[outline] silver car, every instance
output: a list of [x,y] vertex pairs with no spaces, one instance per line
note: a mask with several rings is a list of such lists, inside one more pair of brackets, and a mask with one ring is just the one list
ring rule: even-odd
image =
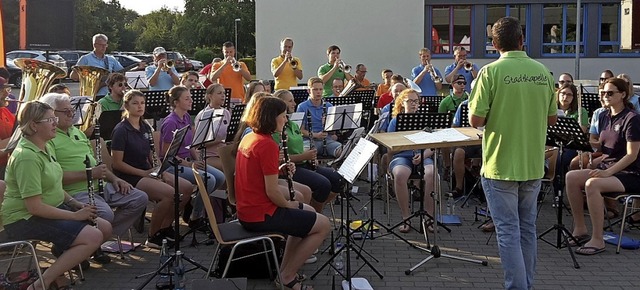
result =
[[16,50],[7,53],[6,56],[7,62],[13,63],[13,59],[24,58],[31,58],[36,59],[42,61],[46,61],[62,69],[66,72],[68,72],[68,68],[65,59],[60,56],[57,52],[48,52],[48,61],[45,55],[45,51],[27,50]]

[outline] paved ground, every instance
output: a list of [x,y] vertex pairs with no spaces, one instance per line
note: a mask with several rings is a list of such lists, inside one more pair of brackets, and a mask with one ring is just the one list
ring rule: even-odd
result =
[[[487,266],[442,257],[428,262],[410,275],[405,275],[405,271],[426,257],[427,253],[409,246],[396,237],[388,236],[366,241],[363,248],[372,256],[365,255],[383,278],[377,277],[373,270],[366,266],[354,276],[366,278],[374,289],[444,289],[467,288],[498,289],[502,287],[502,271],[495,239],[490,234],[481,232],[477,227],[482,221],[475,221],[473,213],[476,202],[471,202],[470,206],[456,210],[462,219],[462,225],[451,227],[451,234],[441,229],[438,243],[442,252],[463,257],[488,261]],[[569,255],[566,249],[559,250],[543,242],[538,244],[538,262],[535,289],[631,289],[640,283],[640,276],[633,272],[624,270],[637,268],[637,251],[625,250],[616,256],[614,246],[609,245],[604,253],[591,257],[577,256],[581,269],[574,269]],[[157,267],[159,259],[158,251],[141,246],[134,252],[127,254],[125,260],[118,259],[113,255],[113,262],[105,266],[93,264],[90,270],[85,271],[86,280],[77,283],[76,289],[131,289],[137,287],[143,280],[135,279],[136,275],[152,271]],[[214,250],[214,246],[199,245],[198,247],[189,247],[189,239],[182,243],[182,248],[187,255],[196,261],[208,266]],[[537,230],[541,232],[555,223],[555,213],[548,197],[541,210]],[[324,269],[309,283],[317,289],[332,289],[333,270]],[[273,282],[265,280],[249,280],[247,289],[275,289]],[[305,266],[302,271],[309,277],[329,258],[329,254],[321,254],[317,263]],[[374,200],[374,217],[386,224],[387,216],[383,213],[381,200]],[[357,182],[361,186],[358,195],[362,202],[355,202],[356,211],[367,200],[368,188],[365,182]],[[413,231],[402,236],[416,243],[425,244],[421,234]],[[45,264],[51,257],[47,249],[41,246],[39,250],[41,258],[41,264]],[[396,204],[391,203],[391,223],[400,221]],[[204,271],[195,271],[187,274],[190,287],[192,279],[201,279]],[[136,242],[144,242],[144,235],[134,233]],[[351,259],[356,267],[364,265],[361,260]],[[154,280],[144,289],[153,289],[155,284]],[[199,233],[198,240],[205,240],[205,236]],[[570,225],[570,218],[565,216],[565,220]],[[336,205],[337,215],[341,209]],[[555,233],[548,237],[554,240]],[[331,243],[327,240],[323,247]]]

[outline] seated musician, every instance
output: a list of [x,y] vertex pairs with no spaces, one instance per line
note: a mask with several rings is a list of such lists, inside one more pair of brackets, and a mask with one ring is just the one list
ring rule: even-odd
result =
[[258,99],[250,109],[246,122],[252,130],[239,144],[236,160],[236,173],[235,180],[238,218],[243,227],[249,231],[266,232],[277,232],[288,235],[281,269],[282,284],[289,289],[309,289],[309,287],[304,287],[298,279],[298,272],[305,262],[322,243],[330,231],[329,219],[325,216],[314,211],[312,207],[295,200],[286,200],[281,193],[278,186],[278,175],[289,170],[296,170],[292,163],[281,166],[278,159],[279,151],[278,145],[273,139],[271,134],[281,131],[287,121],[286,116],[287,105],[280,99],[268,96]]
[[[623,79],[611,78],[604,81],[603,98],[608,109],[600,114],[599,126],[600,132],[598,144],[594,144],[606,156],[596,169],[573,170],[566,174],[566,189],[572,212],[574,228],[572,235],[577,239],[579,244],[586,242],[582,247],[576,249],[576,253],[584,255],[593,255],[605,251],[605,244],[603,236],[604,208],[602,194],[612,192],[625,192],[632,193],[640,191],[640,184],[638,180],[640,176],[640,161],[638,157],[638,152],[640,148],[640,118],[629,101],[632,91]],[[583,208],[584,201],[582,190],[586,192],[586,198],[592,226],[592,236],[588,237],[588,231],[585,223]],[[633,221],[637,220],[632,217]]]
[[366,90],[371,89],[371,83],[366,77],[367,69],[365,65],[361,63],[360,63],[356,65],[356,70],[355,75],[353,79],[359,87],[355,90]]
[[8,84],[8,82],[6,78],[0,76],[0,98],[3,100],[7,101],[7,103],[1,106],[6,107],[11,114],[15,115],[17,112],[17,104],[18,104],[16,96],[12,94],[12,84]]
[[207,100],[208,106],[198,113],[194,120],[196,129],[200,122],[205,122],[201,119],[205,110],[216,110],[221,109],[223,113],[221,122],[218,128],[212,128],[216,130],[215,140],[206,144],[205,152],[206,150],[205,160],[207,165],[212,166],[220,170],[223,169],[221,160],[218,151],[220,147],[224,146],[224,142],[227,134],[227,130],[231,117],[231,113],[227,109],[223,107],[225,100],[225,88],[220,84],[212,84],[205,90],[205,99]]
[[[322,92],[323,85],[321,79],[317,77],[313,77],[308,80],[309,92],[309,99],[303,102],[298,105],[297,112],[303,112],[312,116],[312,128],[308,128],[306,122],[306,118],[303,119],[301,131],[303,135],[308,142],[315,142],[315,146],[322,157],[323,156],[336,157],[340,155],[343,146],[337,141],[337,136],[324,131],[324,127],[328,108],[332,106],[330,103],[323,101]],[[310,135],[310,130],[314,140],[309,140],[306,136]]]
[[[600,132],[599,125],[600,114],[607,110],[603,99],[604,83],[600,83],[598,87],[598,94],[601,105],[601,107],[595,110],[592,115],[588,131],[589,135],[589,141],[594,147],[599,147],[599,145],[594,145],[599,143],[599,136]],[[581,161],[582,163],[582,168],[586,168],[595,169],[597,165],[601,162],[603,158],[601,155],[602,152],[598,151],[593,153],[589,152],[582,153],[582,161],[577,157],[572,160],[570,164],[570,170],[581,169]]]
[[406,86],[404,78],[400,75],[394,73],[391,77],[390,84],[390,88],[387,92],[382,94],[378,100],[378,102],[376,106],[377,109],[381,109],[385,107],[387,105],[393,102],[394,99],[391,93],[391,88],[394,84],[398,83],[402,83]]
[[[465,161],[469,158],[482,158],[482,145],[472,145],[474,146],[469,146],[457,148],[454,150],[452,166],[455,180],[455,184],[451,193],[455,199],[464,195],[464,177],[466,168]],[[468,106],[468,99],[464,99],[456,110],[452,124],[452,127],[470,126],[469,125],[467,120],[467,124],[462,124],[462,106]],[[465,85],[461,84],[459,86],[464,90]],[[479,167],[479,164],[475,165]]]
[[382,82],[377,87],[375,95],[379,97],[388,92],[391,86],[391,78],[394,72],[390,69],[383,69],[381,73],[382,78]]
[[322,96],[326,97],[330,96],[332,92],[332,88],[333,80],[337,78],[342,79],[350,80],[354,77],[348,72],[345,72],[342,67],[343,62],[340,57],[341,51],[339,47],[335,45],[328,46],[327,53],[328,63],[323,65],[318,68],[317,76],[321,79],[321,83],[323,84],[323,89]]
[[58,84],[51,85],[48,89],[47,93],[55,93],[66,94],[70,96],[71,96],[71,93],[69,89],[66,85],[62,83],[58,83]]
[[[9,159],[6,175],[6,188],[1,214],[4,228],[10,240],[37,240],[51,242],[61,255],[43,273],[44,286],[38,279],[29,289],[49,289],[53,285],[58,286],[55,280],[66,272],[87,259],[98,249],[106,237],[111,236],[111,223],[98,217],[96,207],[81,203],[70,196],[63,189],[63,171],[53,155],[53,150],[47,142],[55,137],[57,118],[49,105],[35,100],[23,104],[18,116],[19,129],[24,133]],[[97,228],[91,225],[96,220]]]
[[439,105],[438,112],[441,113],[453,112],[457,110],[457,109],[464,100],[468,99],[468,94],[469,93],[465,92],[466,80],[463,75],[459,75],[451,84],[452,89],[451,94],[446,97],[441,101]]
[[[291,161],[296,164],[296,170],[293,176],[293,180],[308,186],[312,191],[312,197],[310,204],[318,213],[322,213],[323,208],[326,203],[334,199],[338,193],[342,192],[342,178],[336,171],[328,167],[317,165],[317,148],[304,150],[303,139],[299,126],[294,121],[288,121],[285,128],[287,136],[288,153]],[[274,97],[281,98],[287,105],[287,114],[293,113],[296,105],[292,94],[286,90],[279,90],[274,93]],[[280,134],[274,134],[274,138],[277,143],[281,143],[281,138]]]
[[626,84],[630,86],[631,92],[630,103],[634,106],[636,113],[640,114],[640,96],[637,95],[634,90],[633,86],[633,82],[629,75],[627,74],[620,74],[616,77],[625,80]]
[[[392,108],[393,102],[390,102],[381,109],[380,116],[380,132],[386,132],[392,115]],[[394,101],[400,93],[407,88],[405,84],[401,82],[392,85],[390,89],[389,94]]]
[[[166,93],[166,101],[173,110],[164,120],[161,126],[160,149],[160,155],[161,162],[169,148],[174,136],[176,130],[188,127],[186,134],[175,157],[179,161],[178,170],[178,175],[188,181],[193,185],[197,185],[192,169],[192,165],[196,165],[198,172],[206,182],[208,194],[212,197],[211,201],[215,212],[217,220],[223,221],[223,201],[213,195],[214,191],[222,186],[226,180],[223,172],[205,163],[198,151],[195,147],[187,148],[193,141],[193,132],[191,118],[188,112],[192,106],[193,100],[189,89],[182,86],[175,86]],[[203,220],[197,221],[204,217],[204,208],[201,197],[197,197],[192,201],[193,209],[190,219],[190,225],[197,227],[202,224]],[[172,166],[166,171],[175,175],[175,167]]]
[[[94,156],[100,153],[100,160],[110,158],[105,146],[101,146],[101,152],[95,152],[93,144],[73,123],[75,112],[72,106],[68,95],[62,94],[49,93],[40,98],[40,101],[50,105],[54,110],[54,114],[58,119],[56,135],[49,143],[63,171],[63,188],[68,194],[78,201],[87,204],[91,201],[88,189],[85,159],[89,158],[93,179],[93,194],[98,216],[111,223],[113,235],[123,236],[146,209],[148,199],[147,194],[114,175],[108,166],[109,162],[98,164]],[[110,261],[109,257],[99,251],[93,257],[94,261],[104,264]],[[104,191],[100,193],[98,179],[104,179]]]
[[123,100],[124,94],[128,87],[127,80],[126,76],[120,73],[113,73],[108,76],[107,81],[107,85],[109,93],[97,101],[100,105],[102,111],[115,111],[122,110]]
[[153,51],[154,63],[145,68],[145,74],[149,84],[149,90],[167,90],[175,85],[179,85],[179,75],[175,67],[176,66],[167,66],[167,51],[162,47],[156,47]]
[[199,76],[197,72],[193,71],[190,71],[183,73],[181,77],[180,84],[181,85],[189,89],[202,89],[203,87],[199,80]]
[[[139,90],[129,90],[124,97],[124,106],[123,119],[113,130],[111,147],[112,165],[115,175],[137,188],[146,192],[150,200],[156,202],[152,214],[146,246],[156,248],[161,248],[162,240],[166,238],[171,246],[175,240],[175,232],[171,226],[174,219],[174,176],[167,172],[163,172],[160,178],[154,178],[149,175],[161,164],[155,164],[156,158],[153,145],[153,129],[143,119],[145,108],[145,96]],[[192,188],[191,182],[179,177],[179,186],[181,197],[180,209],[189,201]]]
[[569,84],[573,84],[574,82],[573,76],[569,73],[565,73],[567,72],[560,74],[558,78],[557,88],[559,88],[568,83]]
[[265,92],[272,93],[272,85],[270,80],[263,79],[258,81],[263,85],[264,89]]
[[244,99],[244,104],[248,103],[251,99],[252,96],[256,93],[262,92],[266,92],[264,85],[260,82],[259,81],[255,81],[247,84],[247,87]]
[[344,88],[344,80],[342,79],[337,78],[332,81],[332,94],[328,97],[338,97]]
[[[434,152],[428,149],[421,155],[419,150],[410,150],[398,152],[390,152],[392,156],[389,168],[394,178],[394,189],[401,212],[402,220],[410,217],[408,180],[415,167],[421,163],[424,167],[424,177],[425,183],[424,192],[425,208],[428,213],[433,216],[434,202],[430,194],[434,188],[434,169],[432,155]],[[414,90],[406,89],[396,98],[392,114],[393,118],[390,122],[387,132],[395,132],[397,128],[397,116],[400,114],[406,114],[417,113],[419,106],[419,94]],[[411,228],[409,220],[398,229],[403,233],[408,233]],[[433,225],[429,225],[429,230],[434,231]]]

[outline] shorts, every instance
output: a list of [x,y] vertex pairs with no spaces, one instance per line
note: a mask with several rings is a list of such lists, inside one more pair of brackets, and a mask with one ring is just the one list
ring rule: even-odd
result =
[[475,146],[470,146],[462,147],[465,153],[465,158],[469,159],[470,158],[481,158],[482,156],[482,146],[480,145],[473,145]]
[[277,232],[292,236],[303,238],[307,236],[315,223],[317,216],[314,211],[307,211],[299,209],[285,208],[278,207],[274,213],[273,216],[265,215],[265,220],[262,222],[247,222],[239,221],[246,230],[254,232]]
[[[42,218],[42,217],[33,216],[25,220],[20,220],[4,226],[6,232],[10,240],[36,240],[50,242],[63,251],[69,249],[83,228],[90,225],[88,221],[80,221]],[[70,211],[72,210],[67,206],[63,204],[57,208]]]
[[[396,157],[394,157],[391,161],[389,165],[389,171],[392,172],[395,166],[404,166],[413,169],[415,165],[413,163],[411,158],[400,156]],[[433,160],[430,158],[425,158],[423,161],[423,166],[425,166],[433,164]]]
[[617,178],[623,185],[626,193],[636,193],[640,192],[640,182],[637,181],[640,180],[640,175],[634,172],[624,171],[620,171],[622,172],[615,173],[613,176]]

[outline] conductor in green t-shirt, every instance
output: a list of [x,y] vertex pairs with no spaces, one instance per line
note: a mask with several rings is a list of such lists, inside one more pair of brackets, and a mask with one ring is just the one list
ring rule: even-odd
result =
[[546,128],[557,121],[554,93],[554,80],[548,69],[542,64],[528,57],[522,49],[523,45],[522,29],[518,19],[511,17],[505,17],[498,20],[492,27],[493,44],[500,54],[500,58],[480,70],[475,86],[470,95],[469,108],[469,117],[471,125],[475,127],[485,127],[483,137],[482,183],[492,218],[496,228],[500,256],[504,272],[505,289],[532,289],[534,279],[537,251],[536,238],[536,202],[544,172],[544,159]]

